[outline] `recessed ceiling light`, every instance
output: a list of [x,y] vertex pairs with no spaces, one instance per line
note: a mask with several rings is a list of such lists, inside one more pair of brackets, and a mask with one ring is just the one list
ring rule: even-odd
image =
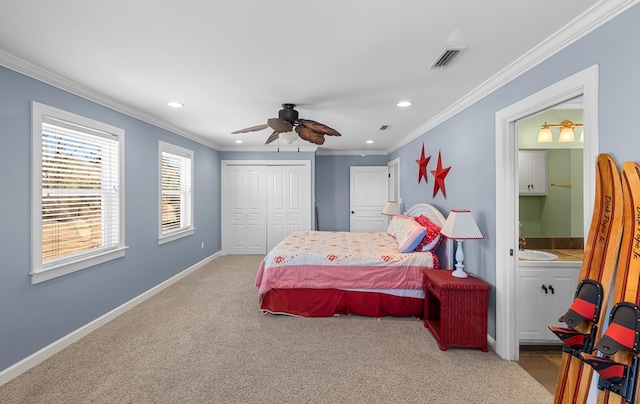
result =
[[184,107],[184,104],[177,102],[167,102],[167,104],[166,105],[173,108],[180,108]]
[[366,143],[368,144],[372,144],[375,142],[372,140],[367,140]]
[[242,142],[244,141],[237,139],[239,140],[235,140],[235,143],[240,144],[244,143]]
[[397,107],[408,107],[412,105],[412,102],[410,101],[401,101],[397,103]]

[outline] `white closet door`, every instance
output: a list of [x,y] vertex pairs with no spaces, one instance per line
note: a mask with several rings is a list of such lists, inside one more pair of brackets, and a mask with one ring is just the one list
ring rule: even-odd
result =
[[230,166],[227,171],[226,198],[227,213],[230,217],[227,236],[228,244],[227,253],[232,254],[266,254],[266,170],[264,166]]
[[267,205],[267,247],[269,251],[292,232],[310,229],[310,180],[308,166],[268,166],[267,171],[267,192],[268,196]]
[[246,254],[266,254],[267,250],[266,241],[267,226],[266,219],[266,172],[265,167],[247,167],[248,188],[247,195],[247,223]]

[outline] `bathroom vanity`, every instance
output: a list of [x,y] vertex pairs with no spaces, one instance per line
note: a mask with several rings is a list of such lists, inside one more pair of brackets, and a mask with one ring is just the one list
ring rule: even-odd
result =
[[516,280],[517,284],[517,320],[519,324],[519,336],[521,344],[544,344],[559,343],[558,338],[548,329],[548,325],[566,325],[558,322],[558,318],[565,313],[573,301],[577,285],[582,262],[582,250],[544,250],[559,256],[556,261],[539,261],[519,260]]

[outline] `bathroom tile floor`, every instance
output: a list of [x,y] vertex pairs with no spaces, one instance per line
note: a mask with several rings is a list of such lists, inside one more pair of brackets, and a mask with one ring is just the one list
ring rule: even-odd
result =
[[561,359],[562,352],[560,346],[521,346],[518,363],[522,368],[554,395],[555,392],[557,380]]

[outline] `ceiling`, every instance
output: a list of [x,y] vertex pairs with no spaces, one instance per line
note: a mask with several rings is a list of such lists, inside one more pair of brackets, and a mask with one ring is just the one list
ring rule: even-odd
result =
[[[93,3],[85,0],[0,0],[0,63],[18,65],[25,71],[45,70],[45,76],[58,85],[106,105],[223,150],[253,150],[287,148],[279,141],[263,146],[271,130],[232,135],[234,130],[265,123],[269,117],[277,117],[282,103],[295,103],[300,117],[318,121],[343,133],[341,137],[328,137],[318,151],[330,153],[373,153],[393,150],[399,142],[418,135],[423,127],[564,27],[578,23],[573,19],[600,1],[594,0],[540,0],[527,2],[507,0],[403,0],[399,2],[384,0],[328,0],[322,1],[268,0],[178,0],[113,0]],[[465,48],[444,70],[429,68],[446,46]],[[401,99],[414,102],[410,108],[395,107]],[[184,108],[176,109],[165,106],[168,101],[184,103]],[[299,147],[308,147],[312,144],[300,141]],[[233,142],[238,139],[245,141],[240,145]]]

